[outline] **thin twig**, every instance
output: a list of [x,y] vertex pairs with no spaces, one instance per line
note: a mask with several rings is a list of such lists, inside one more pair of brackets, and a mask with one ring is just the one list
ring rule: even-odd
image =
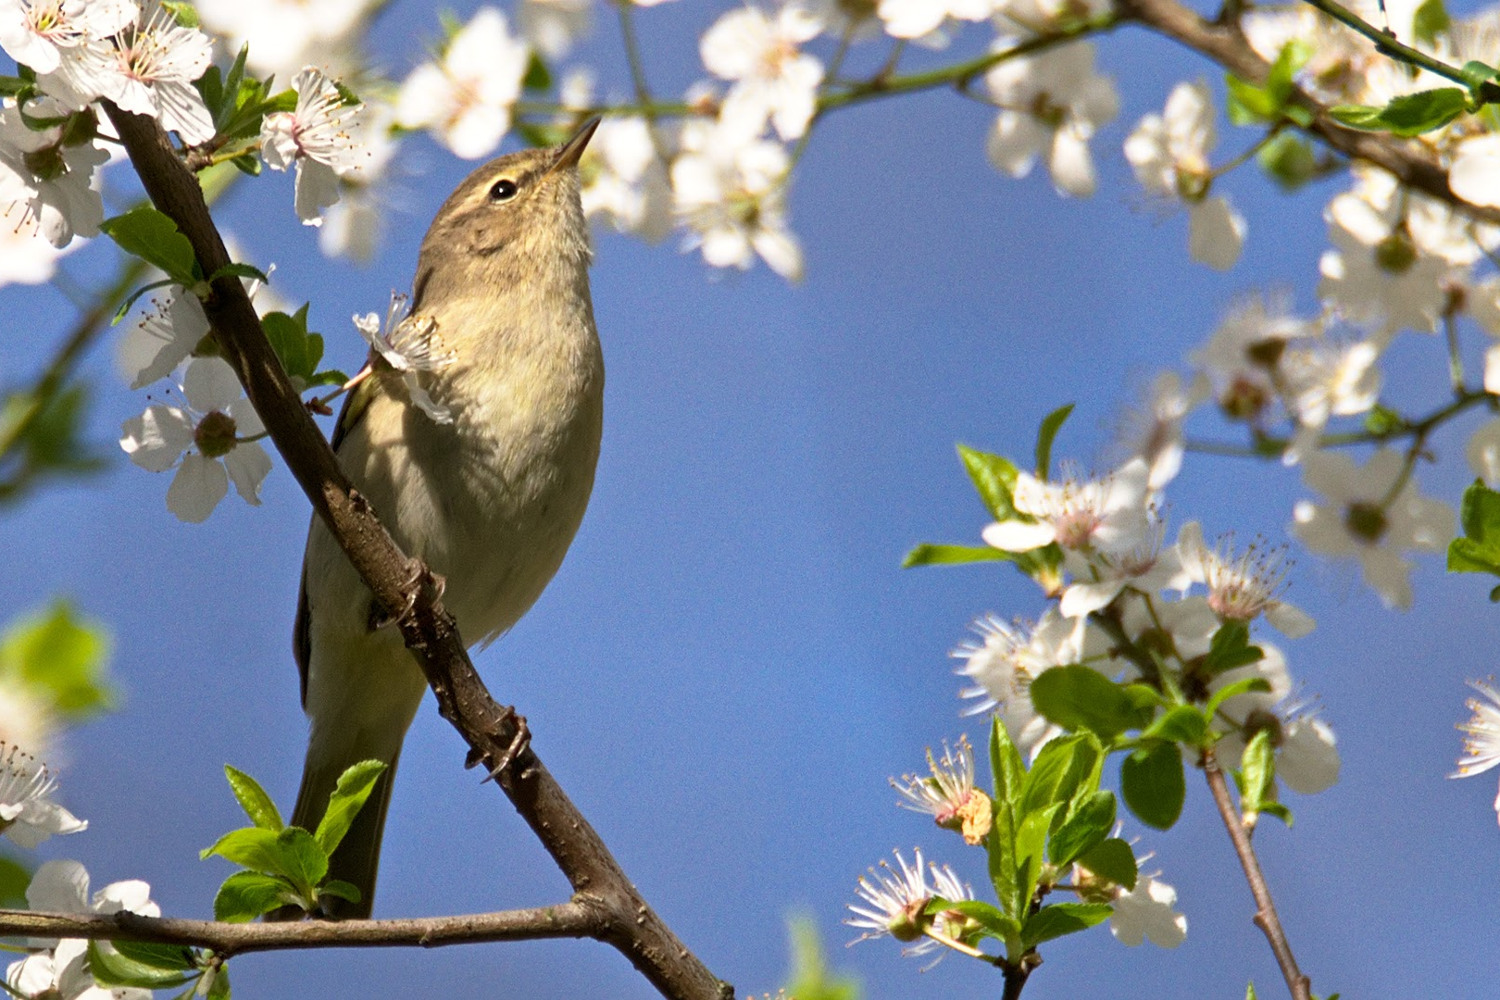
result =
[[1225,776],[1217,761],[1213,748],[1204,751],[1202,766],[1212,795],[1246,877],[1257,907],[1253,921],[1265,934],[1294,1000],[1311,1000],[1310,980],[1298,967],[1275,909],[1274,903],[1248,834],[1230,797]]
[[0,936],[141,941],[208,948],[223,958],[245,953],[278,950],[354,947],[431,947],[484,942],[595,937],[610,917],[599,907],[578,900],[548,907],[430,918],[332,921],[314,920],[291,923],[245,923],[149,917],[125,911],[104,915],[0,910]]

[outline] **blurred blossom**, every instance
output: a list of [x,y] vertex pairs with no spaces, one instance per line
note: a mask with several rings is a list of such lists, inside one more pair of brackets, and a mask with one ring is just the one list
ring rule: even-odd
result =
[[1202,373],[1197,373],[1186,383],[1176,372],[1162,372],[1153,382],[1147,399],[1141,404],[1127,410],[1122,417],[1120,430],[1121,444],[1128,455],[1138,456],[1149,465],[1147,488],[1155,492],[1162,489],[1180,472],[1185,448],[1183,425],[1187,416],[1211,394],[1209,379]]
[[306,67],[292,82],[298,96],[294,111],[269,114],[263,120],[260,139],[262,156],[269,167],[282,172],[295,164],[295,210],[305,225],[322,225],[324,209],[337,201],[340,193],[339,175],[356,169],[369,155],[355,137],[365,105],[347,102],[336,83],[314,67]]
[[1145,594],[1153,594],[1177,581],[1182,572],[1177,546],[1163,549],[1164,525],[1155,509],[1148,509],[1150,522],[1147,532],[1128,546],[1092,551],[1081,557],[1069,557],[1069,567],[1075,577],[1062,593],[1058,609],[1065,618],[1079,618],[1107,607],[1128,587]]
[[1227,417],[1260,425],[1265,422],[1269,409],[1278,398],[1279,364],[1290,343],[1318,335],[1322,327],[1317,321],[1300,318],[1290,313],[1290,303],[1283,294],[1247,298],[1235,306],[1204,347],[1194,352],[1190,357],[1210,378],[1221,409]]
[[[1046,162],[1058,193],[1083,197],[1093,193],[1097,184],[1088,142],[1098,127],[1112,121],[1118,112],[1118,98],[1111,80],[1094,72],[1094,47],[1088,42],[1077,42],[1029,56],[1009,58],[990,69],[984,76],[990,97],[1001,109],[989,136],[988,153],[993,165],[1015,177],[1025,177],[1039,156]],[[996,52],[1009,47],[1012,42],[1002,38],[995,43]]]
[[519,97],[530,54],[526,43],[512,35],[504,14],[492,7],[483,7],[449,42],[439,61],[425,63],[413,71],[402,84],[395,106],[396,122],[407,128],[431,128],[438,140],[460,158],[475,159],[492,153],[510,127],[512,106]]
[[1361,468],[1348,455],[1321,451],[1304,458],[1304,481],[1326,499],[1321,503],[1303,500],[1295,504],[1292,532],[1311,549],[1328,555],[1358,559],[1366,582],[1375,589],[1387,606],[1405,610],[1411,606],[1410,562],[1402,557],[1404,551],[1444,552],[1453,533],[1454,512],[1447,504],[1420,496],[1402,454],[1382,448]]
[[972,889],[961,882],[950,867],[925,862],[920,847],[915,852],[915,865],[908,866],[900,852],[894,852],[900,867],[899,873],[882,860],[878,869],[869,868],[869,877],[860,876],[857,893],[865,905],[849,904],[848,909],[855,915],[844,920],[848,926],[867,929],[855,942],[890,936],[901,942],[919,942],[903,950],[904,956],[922,955],[940,947],[940,942],[929,936],[930,930],[953,939],[964,919],[951,911],[929,916],[922,911],[935,896],[951,901],[974,899]]
[[671,177],[676,212],[689,229],[688,248],[699,247],[706,262],[717,267],[749,268],[757,254],[779,275],[794,281],[802,277],[803,261],[800,245],[788,228],[785,215],[785,178],[790,166],[786,151],[778,144],[760,140],[741,141],[706,120],[694,119],[683,125],[681,154],[672,162]]
[[244,439],[264,432],[258,416],[243,395],[240,384],[229,364],[217,357],[193,358],[183,376],[183,392],[189,405],[185,408],[153,403],[142,415],[124,421],[120,445],[135,464],[155,473],[178,468],[167,494],[167,507],[183,521],[204,522],[226,493],[230,479],[245,502],[259,506],[259,486],[272,465],[261,444]]
[[996,10],[998,0],[878,0],[876,12],[883,23],[886,33],[896,38],[915,40],[925,38],[940,30],[949,19],[976,22],[989,18]]
[[[211,331],[201,300],[181,286],[170,284],[160,296],[151,298],[149,307],[137,322],[129,327],[118,343],[117,354],[118,366],[132,389],[139,389],[168,376],[190,357]],[[284,305],[258,278],[243,278],[242,282],[259,316]],[[233,239],[225,237],[232,259],[242,259]],[[268,275],[275,270],[273,265],[267,268]]]
[[1405,198],[1394,198],[1389,205],[1380,206],[1352,191],[1335,196],[1325,211],[1329,234],[1335,248],[1323,253],[1319,266],[1322,277],[1318,295],[1333,304],[1343,316],[1370,329],[1377,343],[1383,343],[1401,329],[1433,333],[1448,296],[1445,282],[1452,270],[1447,261],[1419,247],[1402,215]]
[[[61,125],[34,131],[27,126],[14,99],[6,98],[0,104],[0,205],[6,206],[7,224],[19,230],[37,232],[57,248],[67,246],[74,236],[95,236],[103,219],[103,204],[98,190],[97,169],[109,160],[109,154],[95,142],[65,145]],[[48,98],[30,104],[24,111],[31,118],[58,117],[66,113],[62,105]],[[15,216],[15,206],[20,205],[20,218]]]
[[522,0],[518,13],[518,19],[521,32],[526,41],[549,59],[556,60],[563,58],[590,29],[590,15],[594,0]]
[[[1448,777],[1453,778],[1468,777],[1483,773],[1500,764],[1500,694],[1492,684],[1481,681],[1469,681],[1470,686],[1483,697],[1466,700],[1466,706],[1473,714],[1470,720],[1457,726],[1464,734],[1464,755],[1457,763],[1457,769]],[[1500,794],[1493,804],[1500,818]]]
[[1282,353],[1281,367],[1285,380],[1283,395],[1291,415],[1299,425],[1297,431],[1282,460],[1293,465],[1301,456],[1314,450],[1331,416],[1356,416],[1369,412],[1377,403],[1380,386],[1379,347],[1372,341],[1338,344],[1321,339],[1299,344]]
[[109,99],[124,110],[158,119],[163,129],[177,131],[184,143],[191,145],[207,142],[214,137],[215,129],[211,114],[193,83],[208,67],[212,58],[212,42],[202,31],[179,24],[171,11],[152,1],[108,42],[87,42],[66,50],[57,71],[40,79],[42,90],[79,109],[99,98]]
[[1145,115],[1125,142],[1124,151],[1142,185],[1157,196],[1180,201],[1189,208],[1190,252],[1193,259],[1219,270],[1229,270],[1239,257],[1245,230],[1245,220],[1231,209],[1224,198],[1208,196],[1214,178],[1206,155],[1215,143],[1214,104],[1206,82],[1179,83],[1170,94],[1163,112]]
[[699,48],[705,67],[721,79],[735,81],[721,104],[720,117],[724,129],[749,140],[760,137],[769,121],[783,140],[795,140],[804,134],[815,110],[817,91],[825,73],[819,59],[800,50],[800,46],[818,35],[823,25],[805,7],[792,3],[780,7],[773,15],[751,5],[733,9],[721,16],[703,35]]
[[643,117],[610,117],[601,123],[586,153],[582,168],[582,200],[585,214],[590,217],[601,216],[619,231],[633,233],[651,242],[659,241],[669,233],[673,224],[671,187],[666,170],[653,144],[650,126]]
[[21,848],[31,849],[52,836],[79,832],[87,829],[88,823],[77,818],[51,798],[58,784],[46,765],[14,744],[0,741],[0,830]]
[[64,248],[56,247],[42,235],[37,225],[31,219],[29,209],[18,203],[13,203],[6,211],[0,213],[0,287],[11,284],[35,285],[50,281],[62,256],[81,245],[79,242],[71,242]]
[[1114,911],[1110,921],[1111,933],[1122,943],[1131,947],[1138,947],[1147,939],[1161,948],[1177,948],[1186,938],[1187,918],[1173,909],[1177,900],[1177,893],[1173,887],[1150,876],[1140,875],[1133,890],[1119,889],[1111,904]]
[[355,48],[349,37],[363,29],[365,16],[376,7],[376,0],[254,0],[196,0],[195,5],[204,24],[216,35],[225,39],[232,53],[248,44],[247,66],[258,75],[275,74],[281,88],[306,65],[313,62],[328,73],[341,73],[355,68]]
[[1083,480],[1076,472],[1064,470],[1060,481],[1045,482],[1026,472],[1019,472],[1011,498],[1016,510],[1033,521],[1014,519],[993,523],[983,530],[984,542],[1002,551],[1024,552],[1054,543],[1066,550],[1082,550],[1097,546],[1113,551],[1129,550],[1146,539],[1150,529],[1146,498],[1149,468],[1143,459],[1133,458],[1115,472],[1101,479]]

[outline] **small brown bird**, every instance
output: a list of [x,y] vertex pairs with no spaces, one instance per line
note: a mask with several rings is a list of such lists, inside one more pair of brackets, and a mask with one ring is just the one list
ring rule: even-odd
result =
[[[586,272],[592,256],[576,165],[598,123],[596,118],[561,147],[523,151],[498,158],[472,172],[442,205],[420,248],[411,316],[444,362],[406,376],[372,353],[373,372],[347,399],[332,440],[342,465],[399,545],[445,580],[444,600],[468,643],[489,643],[507,630],[533,605],[558,568],[583,516],[592,489],[602,430],[603,366]],[[329,916],[366,917],[371,911],[384,822],[403,739],[426,689],[425,679],[395,628],[386,628],[370,593],[320,520],[314,517],[307,542],[294,642],[311,731],[301,786],[291,822],[315,829],[340,774],[353,763],[374,758],[390,765],[332,859],[329,878],[350,881],[362,894],[358,904],[324,900]]]

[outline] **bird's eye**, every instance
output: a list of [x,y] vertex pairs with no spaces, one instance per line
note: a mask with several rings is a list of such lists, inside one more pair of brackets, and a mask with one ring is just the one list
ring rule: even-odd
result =
[[490,199],[495,202],[505,202],[515,197],[518,192],[518,186],[512,179],[502,178],[491,187],[489,193]]

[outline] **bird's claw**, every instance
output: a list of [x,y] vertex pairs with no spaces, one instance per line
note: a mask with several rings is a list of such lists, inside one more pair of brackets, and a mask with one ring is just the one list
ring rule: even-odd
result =
[[382,629],[404,620],[413,610],[419,596],[426,590],[431,589],[434,601],[440,601],[446,590],[446,577],[434,572],[421,560],[413,558],[407,563],[408,575],[402,586],[405,596],[402,608],[394,615],[386,613],[377,606],[372,608],[370,627],[372,631]]
[[513,706],[504,706],[504,716],[514,723],[515,731],[510,743],[500,755],[497,761],[491,765],[485,754],[472,749],[466,762],[466,767],[472,767],[483,762],[486,766],[487,776],[482,783],[498,779],[529,747],[531,736],[526,718],[517,713]]

